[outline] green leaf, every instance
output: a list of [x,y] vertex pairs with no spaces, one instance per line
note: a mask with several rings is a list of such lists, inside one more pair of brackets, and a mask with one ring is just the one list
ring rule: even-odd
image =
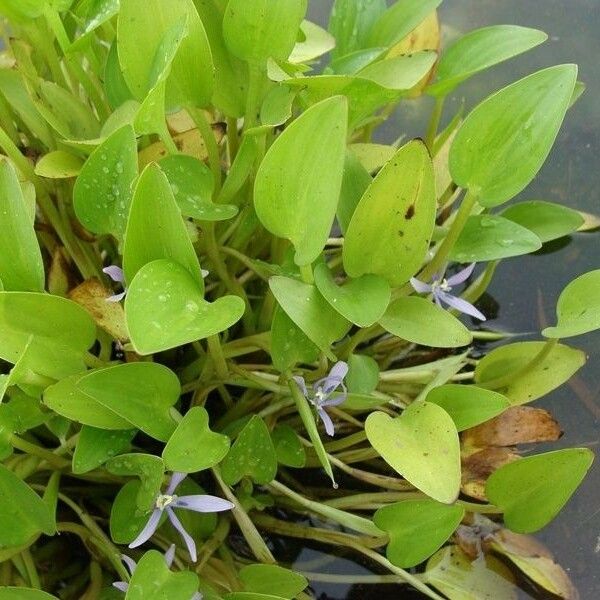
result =
[[399,298],[392,303],[385,314],[379,321],[380,325],[387,331],[405,340],[422,345],[441,348],[452,348],[465,346],[470,344],[472,340],[472,334],[459,320],[450,313],[427,299],[415,296]]
[[132,197],[133,186],[138,174],[137,140],[131,125],[126,125],[113,133],[95,149],[87,160],[76,181],[73,193],[73,206],[78,219],[89,230],[98,234],[113,234],[118,240],[122,240],[125,230]]
[[350,321],[361,327],[369,327],[382,317],[388,306],[391,296],[391,288],[386,280],[376,275],[366,274],[354,280],[350,280],[340,287],[335,283],[333,275],[325,263],[321,263],[315,267],[314,274],[315,283],[320,293],[335,310]]
[[398,0],[380,16],[370,31],[369,42],[371,46],[392,46],[403,39],[412,31],[433,11],[441,4],[442,0]]
[[89,373],[77,382],[77,389],[91,397],[97,402],[115,413],[152,437],[161,441],[167,441],[177,426],[171,415],[171,408],[179,398],[180,392],[179,380],[170,369],[157,363],[147,362],[138,362],[118,365]]
[[210,430],[208,412],[202,407],[193,407],[186,414],[169,440],[162,453],[167,469],[174,472],[180,472],[191,473],[210,468],[218,464],[225,457],[229,450],[230,442],[228,437]]
[[3,465],[0,465],[0,504],[2,508],[0,512],[0,548],[19,546],[28,542],[34,536],[43,532],[48,535],[53,535],[56,530],[54,516],[41,498],[23,481]]
[[164,68],[164,62],[166,55],[163,41],[183,20],[186,24],[187,35],[183,38],[172,64],[167,84],[167,106],[172,107],[191,103],[196,106],[207,106],[210,102],[214,87],[214,70],[211,51],[204,27],[192,0],[173,0],[166,4],[161,0],[122,0],[118,23],[118,55],[125,79],[134,97],[142,102],[155,84],[158,71]]
[[289,56],[288,61],[293,64],[310,62],[322,56],[333,49],[336,44],[336,40],[324,29],[318,25],[305,19],[300,25],[299,38]]
[[170,572],[163,555],[154,549],[146,552],[138,563],[130,581],[125,600],[146,600],[150,599],[189,600],[198,590],[198,577],[193,571],[186,571]]
[[257,173],[254,194],[254,203],[257,214],[263,225],[274,235],[289,239],[296,248],[295,262],[299,265],[309,265],[319,256],[328,238],[335,216],[342,181],[346,136],[347,106],[344,98],[336,97],[324,101],[310,108],[294,121],[277,139],[266,154]]
[[132,429],[117,431],[108,431],[84,425],[81,429],[73,457],[73,465],[72,469],[75,474],[81,474],[89,472],[104,464],[107,460],[129,448],[132,440],[137,431]]
[[119,12],[120,0],[93,0],[88,3],[88,8],[86,13],[85,22],[83,33],[87,34],[93,31],[111,19]]
[[277,455],[268,430],[263,420],[259,416],[254,415],[239,434],[221,466],[221,473],[224,481],[229,485],[236,485],[244,476],[251,477],[257,484],[267,484],[275,478],[277,471]]
[[441,547],[458,527],[464,515],[465,511],[461,505],[448,505],[427,499],[425,500],[407,500],[389,505],[377,510],[373,519],[375,524],[389,535],[390,539],[386,553],[387,557],[394,565],[404,568],[414,567],[429,557]]
[[180,210],[174,198],[173,192],[166,176],[156,164],[150,164],[145,168],[138,181],[131,205],[125,236],[123,255],[123,266],[127,282],[131,283],[138,271],[146,264],[159,259],[168,259],[176,262],[187,270],[202,294],[204,286],[199,263]]
[[469,217],[458,239],[450,252],[450,258],[455,261],[465,263],[498,260],[534,252],[542,246],[541,240],[533,232],[510,220],[499,216],[483,214],[485,215],[473,215]]
[[0,588],[0,600],[58,600],[57,597],[36,589],[31,589],[20,587],[7,587],[9,586]]
[[292,468],[303,468],[306,463],[306,452],[298,436],[292,427],[285,425],[279,425],[274,428],[271,434],[277,457],[279,463]]
[[409,406],[400,417],[394,418],[382,412],[371,413],[365,422],[365,429],[369,442],[388,464],[417,488],[435,500],[447,504],[452,504],[458,497],[461,478],[459,437],[451,417],[439,406],[418,400]]
[[39,176],[51,179],[67,179],[75,177],[79,174],[83,165],[83,161],[79,157],[64,151],[52,151],[42,156],[35,166],[35,173]]
[[321,295],[316,287],[287,277],[277,276],[269,280],[270,287],[278,303],[288,316],[316,346],[322,350],[332,360],[336,360],[330,348],[332,343],[342,338],[347,332],[350,326],[349,322],[336,311],[331,306]]
[[226,9],[223,22],[223,33],[226,45],[231,53],[238,58],[253,64],[264,66],[269,58],[277,60],[287,60],[295,45],[299,29],[307,9],[307,0],[280,0],[276,3],[265,0],[229,0]]
[[[268,91],[261,106],[260,117],[261,126],[250,131],[260,131],[267,130],[285,124],[293,115],[293,105],[297,92],[282,85],[277,85]],[[249,135],[247,130],[244,135]]]
[[550,353],[542,361],[528,369],[526,373],[522,373],[523,369],[540,353],[545,346],[545,342],[520,342],[502,346],[495,349],[478,362],[475,372],[475,383],[485,387],[486,382],[512,374],[517,375],[521,372],[521,376],[515,378],[499,390],[508,398],[513,405],[518,405],[530,402],[543,396],[566,382],[585,364],[586,356],[582,351],[560,344],[551,349]]
[[375,390],[379,382],[379,365],[372,357],[364,355],[351,354],[348,359],[348,365],[349,369],[346,378],[346,383],[348,390],[351,394],[369,394]]
[[568,108],[577,77],[577,67],[573,65],[561,65],[542,70],[526,77],[492,95],[476,107],[463,122],[451,146],[449,160],[450,171],[456,184],[471,191],[483,206],[492,207],[503,203],[516,195],[528,185],[540,169],[550,151]]
[[126,102],[134,101],[135,100],[125,80],[119,60],[117,39],[115,39],[110,48],[106,61],[104,73],[104,89],[108,100],[110,104],[114,109],[118,109]]
[[109,524],[111,537],[116,544],[127,544],[133,541],[139,534],[147,523],[149,515],[146,511],[139,511],[136,500],[142,483],[138,480],[131,480],[122,487],[117,494],[112,504]]
[[239,576],[245,592],[279,596],[288,599],[294,598],[304,590],[308,584],[307,580],[304,576],[276,565],[258,564],[252,564],[244,567],[239,571]]
[[240,297],[231,295],[218,298],[213,304],[204,299],[202,289],[186,269],[178,263],[167,260],[158,260],[148,264],[141,268],[129,287],[125,303],[126,320],[132,344],[139,354],[146,355],[176,347],[212,336],[234,325],[243,315],[245,308],[244,302]]
[[502,216],[532,231],[544,243],[560,238],[578,230],[584,222],[584,218],[576,211],[558,204],[542,201],[530,201],[526,202],[520,202],[509,207],[502,212]]
[[281,307],[277,305],[273,318],[271,328],[271,346],[270,350],[274,367],[282,373],[293,367],[299,363],[311,363],[317,360],[319,355],[319,349],[287,315]]
[[434,226],[436,207],[433,167],[425,145],[420,141],[414,141],[403,146],[383,168],[366,191],[355,211],[347,231],[343,251],[343,259],[346,272],[355,278],[367,273],[377,274],[387,279],[393,287],[406,283],[420,268],[428,250]]
[[588,448],[569,448],[523,458],[503,466],[492,473],[486,484],[486,495],[489,501],[503,510],[505,523],[512,530],[519,533],[530,533],[541,529],[553,519],[567,502],[584,478],[593,461],[594,455]]
[[542,332],[545,337],[552,338],[559,338],[570,337],[590,332],[600,328],[600,270],[595,270],[581,275],[567,285],[560,295],[557,305],[557,325],[553,327],[547,327]]
[[41,252],[27,208],[20,183],[14,168],[8,160],[2,159],[0,163],[0,228],[2,232],[0,239],[0,276],[5,291],[43,291],[45,283],[44,269]]
[[218,221],[230,219],[239,212],[236,206],[213,203],[212,198],[214,187],[214,179],[210,170],[204,163],[192,156],[180,154],[166,157],[159,162],[159,166],[169,180],[174,197],[183,215],[189,217],[203,221]]
[[354,152],[348,150],[346,156],[342,184],[337,212],[337,220],[343,233],[346,233],[352,217],[362,197],[369,186],[372,182],[372,178],[369,171],[363,165]]
[[548,36],[544,32],[534,29],[512,25],[496,25],[472,31],[461,37],[443,52],[437,68],[437,77],[435,83],[427,88],[428,93],[435,96],[444,96],[450,93],[459,85],[472,76],[482,71],[527,51],[546,41]]
[[476,426],[489,420],[499,415],[510,406],[510,402],[502,395],[496,392],[470,385],[446,384],[433,389],[426,395],[426,401],[442,407],[452,418],[459,432]]

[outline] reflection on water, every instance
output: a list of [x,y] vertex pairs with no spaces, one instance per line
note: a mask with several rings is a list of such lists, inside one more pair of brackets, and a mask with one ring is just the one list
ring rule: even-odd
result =
[[[469,108],[493,91],[539,68],[565,62],[574,62],[580,66],[580,78],[587,84],[588,90],[570,112],[552,154],[536,180],[519,199],[543,199],[600,214],[600,100],[600,0],[445,0],[440,11],[446,39],[484,25],[508,23],[540,28],[550,35],[548,42],[525,55],[478,76],[461,87],[448,108],[456,110],[464,96]],[[593,234],[576,234],[567,244],[560,243],[537,255],[505,260],[497,271],[490,293],[499,306],[497,320],[487,324],[511,331],[537,331],[554,318],[555,302],[562,288],[575,276],[600,266],[600,236]],[[587,479],[556,521],[537,534],[551,549],[559,563],[567,569],[584,600],[600,599],[600,463],[598,459]],[[560,422],[565,433],[560,442],[551,446],[588,446],[598,452],[600,416],[600,337],[598,333],[576,338],[570,342],[589,353],[588,363],[572,381],[536,404],[551,411]],[[422,135],[430,102],[426,99],[406,105],[382,128],[378,139],[390,143],[402,133]],[[385,586],[347,586],[321,583],[313,585],[318,597],[331,599],[352,598],[399,598],[397,588]],[[365,567],[342,559],[325,567],[328,573],[357,574],[365,573]],[[331,0],[312,0],[310,18],[324,24],[331,6]],[[304,548],[298,555],[297,566],[308,571],[318,555],[315,550]],[[539,453],[547,448],[539,445],[526,450]],[[418,598],[417,594],[405,591],[401,598]]]

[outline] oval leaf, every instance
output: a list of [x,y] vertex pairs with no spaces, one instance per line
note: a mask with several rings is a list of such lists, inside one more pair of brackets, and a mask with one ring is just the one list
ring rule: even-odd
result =
[[239,573],[239,577],[243,585],[244,591],[261,594],[276,595],[285,598],[294,598],[304,590],[308,584],[306,578],[299,574],[276,565],[256,564],[244,566]]
[[137,431],[133,429],[118,431],[108,431],[88,426],[83,426],[80,431],[79,437],[73,456],[73,472],[76,474],[81,474],[89,472],[102,465],[109,459],[128,449],[133,438]]

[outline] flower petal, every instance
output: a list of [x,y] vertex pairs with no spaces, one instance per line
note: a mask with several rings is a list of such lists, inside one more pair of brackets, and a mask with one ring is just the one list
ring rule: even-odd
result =
[[131,576],[135,570],[137,566],[137,564],[133,559],[126,555],[121,554],[121,559],[124,564],[125,564],[130,574]]
[[340,405],[346,401],[347,395],[346,393],[341,393],[322,401],[319,405],[319,407],[337,406]]
[[329,376],[331,378],[335,378],[341,380],[345,378],[348,372],[349,368],[347,363],[343,361],[337,361],[333,366],[330,371]]
[[109,276],[112,281],[119,283],[124,283],[125,279],[123,270],[119,267],[115,265],[110,265],[110,266],[103,268],[102,271]]
[[430,293],[432,290],[432,285],[422,282],[414,277],[410,279],[411,286],[419,293]]
[[308,392],[304,378],[299,376],[293,376],[292,378],[296,383],[305,397],[308,398]]
[[477,308],[467,301],[465,300],[443,292],[440,292],[440,299],[449,306],[463,313],[474,317],[482,321],[486,321],[486,317]]
[[208,495],[189,495],[178,497],[173,504],[174,507],[203,513],[211,513],[224,511],[232,509],[235,506],[230,502],[219,497]]
[[112,586],[125,594],[128,590],[129,584],[125,582],[119,582],[121,581],[112,583]]
[[318,409],[318,414],[320,418],[324,425],[327,435],[334,436],[335,430],[333,422],[331,418],[324,409]]
[[183,538],[186,545],[191,558],[192,562],[196,562],[197,558],[196,546],[195,542],[189,533],[185,529],[182,523],[177,517],[172,509],[168,507],[166,510],[169,519],[173,525],[177,530]]
[[203,600],[203,596],[202,595],[200,592],[195,592],[195,593],[190,600]]
[[121,301],[126,295],[127,291],[122,291],[124,292],[107,297],[106,300],[108,302],[112,302],[116,303]]
[[135,540],[129,544],[129,548],[135,548],[141,545],[150,539],[155,532],[159,524],[162,512],[161,510],[157,508],[152,513],[147,523]]
[[447,279],[447,283],[451,286],[457,285],[462,283],[466,281],[470,277],[473,272],[475,267],[475,263],[472,264],[458,272],[458,273],[448,278]]
[[175,556],[175,553],[176,547],[173,543],[165,553],[164,557],[166,563],[169,568],[171,567]]
[[171,479],[167,488],[166,493],[168,495],[172,495],[181,482],[187,477],[187,473],[182,473],[174,472],[171,477]]

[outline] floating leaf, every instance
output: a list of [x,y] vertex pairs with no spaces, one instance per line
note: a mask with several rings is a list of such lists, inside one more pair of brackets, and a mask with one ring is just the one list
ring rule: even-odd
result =
[[231,295],[218,298],[213,304],[204,299],[202,290],[186,268],[175,262],[167,260],[157,260],[146,265],[140,269],[129,287],[125,304],[126,320],[132,343],[139,354],[146,355],[179,346],[212,336],[234,325],[243,315],[245,308],[244,302],[240,297]]
[[542,332],[545,337],[552,338],[561,338],[579,335],[593,331],[600,328],[600,269],[583,274],[568,284],[559,297],[557,305],[557,325],[553,327],[547,327]]
[[257,173],[254,194],[254,202],[257,215],[265,227],[274,235],[288,239],[294,244],[296,251],[295,262],[299,265],[309,265],[319,256],[328,238],[335,216],[342,180],[345,151],[347,108],[344,98],[336,97],[324,101],[308,109],[287,128],[269,149]]
[[73,457],[73,472],[76,474],[82,474],[91,471],[104,464],[107,460],[129,448],[132,439],[137,431],[133,429],[118,431],[108,431],[88,426],[83,426],[80,431],[79,436]]
[[308,583],[305,577],[292,571],[276,565],[256,564],[244,566],[239,572],[239,577],[242,583],[244,591],[256,593],[283,597],[284,598],[294,598],[299,594],[307,587]]
[[370,443],[386,462],[413,485],[433,499],[446,504],[452,504],[458,496],[461,476],[460,467],[460,451],[458,435],[451,417],[440,406],[420,401],[412,404],[397,419],[381,412],[371,413],[366,421],[365,430]]
[[316,266],[314,272],[315,283],[320,293],[335,310],[350,321],[362,327],[369,327],[382,317],[388,306],[391,295],[390,287],[386,280],[376,275],[366,274],[354,280],[350,280],[340,287],[335,282],[333,276],[325,263]]
[[296,432],[292,427],[285,425],[277,425],[272,432],[271,436],[275,449],[277,455],[277,459],[279,463],[292,468],[301,468],[305,466],[306,460],[306,452]]
[[449,161],[450,171],[456,184],[471,191],[483,206],[492,207],[501,204],[513,197],[525,188],[535,176],[548,156],[569,105],[577,74],[577,67],[573,65],[562,65],[541,70],[503,89],[486,99],[471,112],[460,127],[451,147]]
[[180,472],[191,473],[210,468],[218,464],[226,455],[229,450],[230,443],[228,436],[210,431],[208,412],[202,407],[193,407],[185,415],[165,447],[162,454],[167,469],[174,472]]
[[373,519],[375,524],[389,535],[390,539],[386,552],[387,557],[394,565],[405,568],[416,566],[436,552],[448,539],[460,524],[465,512],[464,508],[459,505],[449,505],[426,499],[427,500],[407,500],[389,505],[377,510]]
[[549,523],[558,513],[578,487],[593,462],[593,453],[587,448],[570,448],[524,458],[501,467],[491,475],[486,484],[486,494],[490,502],[504,510],[504,519],[508,527],[515,532],[526,533],[537,531]]
[[255,414],[241,431],[221,465],[221,473],[224,481],[229,485],[236,485],[244,476],[251,477],[257,484],[267,484],[275,478],[277,471],[277,458],[274,446],[267,428],[263,420]]
[[458,431],[462,431],[474,427],[491,419],[502,413],[510,406],[510,402],[499,393],[470,385],[446,384],[433,389],[427,394],[426,401],[442,407],[452,418]]
[[[515,405],[527,403],[543,396],[564,383],[585,364],[586,358],[582,351],[563,345],[556,345],[542,362],[534,365],[520,376],[514,378],[499,390]],[[475,382],[479,385],[485,387],[486,383],[498,378],[503,378],[512,374],[517,375],[535,358],[544,347],[544,342],[520,342],[502,346],[493,350],[478,363],[475,372]]]
[[449,312],[439,307],[429,300],[415,296],[399,298],[391,304],[385,314],[379,321],[380,325],[390,333],[408,341],[428,346],[444,348],[462,347],[470,344],[472,340],[472,334],[460,321]]
[[43,291],[45,283],[44,269],[41,252],[27,208],[20,183],[15,170],[8,160],[2,159],[0,163],[0,227],[2,231],[0,238],[0,277],[5,291]]
[[544,243],[560,238],[578,230],[584,224],[584,219],[580,213],[576,211],[558,204],[542,201],[529,201],[527,202],[520,202],[509,207],[502,212],[502,216],[532,231]]
[[433,167],[426,148],[421,141],[413,141],[402,147],[380,172],[366,191],[355,211],[347,231],[343,251],[343,259],[346,272],[355,278],[367,273],[377,274],[387,279],[392,286],[402,285],[418,271],[426,255],[433,230],[436,208]]
[[472,31],[461,37],[444,51],[438,64],[436,82],[427,88],[427,93],[436,96],[444,96],[450,93],[459,85],[472,76],[482,71],[527,51],[546,41],[548,36],[544,32],[529,28],[512,25],[496,25]]
[[53,151],[43,156],[37,163],[35,167],[35,173],[39,176],[51,179],[66,179],[76,177],[80,172],[84,162],[79,157],[64,151]]

